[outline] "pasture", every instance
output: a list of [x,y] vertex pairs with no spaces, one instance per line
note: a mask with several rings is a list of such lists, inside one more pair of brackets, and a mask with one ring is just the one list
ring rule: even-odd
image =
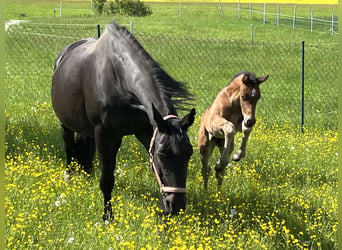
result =
[[[319,81],[309,80],[316,93],[324,86],[332,99],[325,111],[321,108],[326,101],[309,95],[309,105],[318,115],[307,119],[304,134],[300,133],[299,120],[295,111],[299,106],[295,104],[299,98],[292,88],[300,77],[300,71],[292,68],[300,59],[300,43],[303,39],[309,44],[320,44],[309,49],[308,60],[319,61],[322,69],[326,64],[332,73],[337,70],[326,61],[337,61],[334,45],[338,39],[327,32],[313,32],[268,24],[262,25],[257,18],[254,22],[257,47],[246,46],[250,38],[249,30],[251,22],[247,19],[237,20],[236,16],[205,15],[200,6],[197,12],[184,12],[180,19],[177,12],[157,11],[149,18],[75,16],[56,19],[49,18],[51,2],[42,0],[40,13],[32,2],[31,6],[9,4],[8,19],[25,12],[28,19],[32,14],[43,18],[33,20],[35,24],[23,24],[13,29],[6,37],[6,80],[5,84],[6,146],[5,174],[6,243],[7,249],[234,249],[337,249],[337,132],[335,123],[330,123],[336,116],[336,79],[312,70],[313,66],[308,62],[308,69]],[[102,221],[102,194],[99,187],[99,168],[96,160],[94,175],[77,175],[69,182],[64,182],[65,157],[58,122],[51,107],[50,96],[51,77],[54,58],[62,47],[77,37],[96,36],[96,24],[104,25],[113,19],[128,26],[130,19],[134,20],[134,33],[156,60],[161,62],[165,69],[177,79],[186,81],[195,96],[196,120],[188,132],[195,151],[189,163],[187,209],[178,216],[170,218],[162,218],[159,214],[159,189],[154,175],[150,170],[148,155],[135,138],[125,137],[117,158],[116,181],[112,199],[114,220],[107,224]],[[209,189],[205,193],[200,171],[201,167],[196,137],[202,112],[210,104],[217,93],[238,70],[246,68],[259,74],[270,74],[270,79],[261,88],[262,98],[257,108],[257,122],[248,144],[246,157],[238,163],[231,163],[223,183],[222,192],[217,193],[214,173],[209,180]],[[277,53],[285,58],[289,54],[291,59],[282,64],[277,62]],[[236,58],[235,64],[221,58]],[[216,151],[213,156],[212,166],[219,155]],[[327,6],[326,15],[330,15],[331,6]],[[212,55],[214,59],[207,61],[208,55]],[[252,54],[261,58],[248,58]],[[197,69],[190,65],[203,65]],[[162,10],[164,5],[155,5]],[[45,34],[40,36],[28,33]],[[83,25],[75,26],[70,23]]]

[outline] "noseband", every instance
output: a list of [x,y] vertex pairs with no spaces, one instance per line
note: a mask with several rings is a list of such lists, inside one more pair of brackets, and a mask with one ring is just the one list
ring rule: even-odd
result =
[[[157,181],[160,187],[160,192],[163,193],[186,193],[186,188],[173,187],[169,186],[165,186],[161,179],[159,172],[156,166],[154,161],[153,156],[155,145],[155,138],[158,130],[157,126],[154,130],[153,136],[152,136],[149,149],[150,163],[155,174],[156,175]],[[171,119],[175,119],[179,118],[175,115],[168,115],[162,118],[165,120]]]

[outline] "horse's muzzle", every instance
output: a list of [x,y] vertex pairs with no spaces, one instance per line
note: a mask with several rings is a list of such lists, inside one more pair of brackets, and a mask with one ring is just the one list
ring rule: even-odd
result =
[[247,119],[245,122],[245,127],[250,128],[251,128],[255,125],[256,121],[256,119]]
[[177,193],[178,194],[170,193],[164,194],[166,193],[162,194],[161,209],[163,210],[164,214],[175,215],[179,213],[181,209],[182,210],[185,210],[185,203],[186,205],[185,198],[185,194],[181,194]]

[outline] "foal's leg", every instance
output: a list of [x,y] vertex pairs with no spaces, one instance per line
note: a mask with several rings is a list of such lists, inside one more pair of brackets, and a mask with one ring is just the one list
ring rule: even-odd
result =
[[107,131],[101,126],[95,126],[95,141],[101,168],[100,187],[102,191],[104,198],[104,208],[103,221],[110,220],[114,217],[113,216],[112,209],[110,199],[111,201],[111,193],[113,189],[114,185],[114,172],[116,161],[116,155],[118,151],[121,144],[122,139],[121,137],[112,139],[110,135],[111,131]]
[[208,181],[210,174],[210,169],[209,160],[213,152],[214,146],[215,148],[215,143],[211,140],[210,140],[208,132],[205,130],[204,126],[201,125],[198,136],[198,147],[200,152],[200,156],[202,165],[202,175],[204,183],[204,188],[207,189]]
[[227,121],[222,127],[221,130],[224,134],[224,143],[219,147],[221,155],[219,160],[216,164],[215,168],[216,174],[216,178],[218,182],[218,188],[220,191],[222,184],[222,183],[225,173],[226,166],[228,165],[230,156],[233,150],[234,146],[234,134],[235,136],[234,126],[232,123]]
[[247,143],[249,138],[249,136],[252,130],[252,128],[247,128],[249,129],[245,129],[241,132],[243,133],[243,137],[242,142],[240,147],[234,155],[233,153],[232,160],[237,161],[238,161],[245,156]]
[[233,150],[234,146],[234,136],[233,136],[231,137],[230,137],[228,142],[229,144],[228,148],[227,146],[226,148],[225,143],[227,139],[222,139],[225,141],[219,146],[220,156],[221,154],[219,161],[217,162],[215,167],[216,175],[215,175],[218,182],[218,189],[220,190],[221,188],[223,179],[225,175],[226,166],[228,165],[230,156]]
[[215,145],[212,141],[208,141],[206,145],[202,146],[200,149],[200,155],[202,166],[202,175],[204,183],[204,188],[207,189],[209,176],[210,176],[210,167],[209,160],[213,152]]

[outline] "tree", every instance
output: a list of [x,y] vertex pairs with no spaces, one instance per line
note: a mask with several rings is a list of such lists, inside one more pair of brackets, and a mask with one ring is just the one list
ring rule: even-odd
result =
[[103,13],[104,7],[106,0],[94,0],[94,7],[95,13],[101,15]]
[[147,16],[152,14],[152,11],[150,7],[139,0],[115,0],[115,3],[113,0],[109,5],[109,9],[110,13],[115,14],[130,16]]

